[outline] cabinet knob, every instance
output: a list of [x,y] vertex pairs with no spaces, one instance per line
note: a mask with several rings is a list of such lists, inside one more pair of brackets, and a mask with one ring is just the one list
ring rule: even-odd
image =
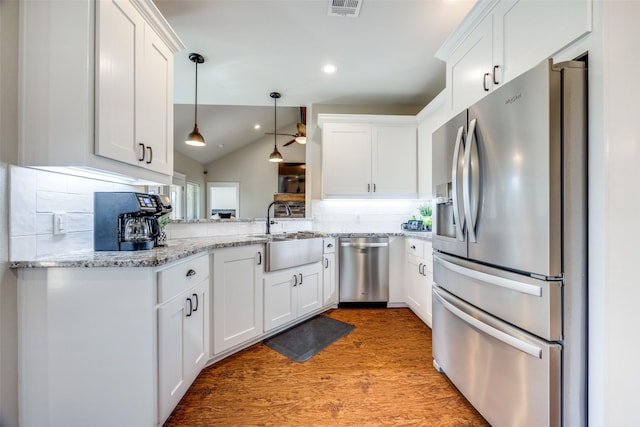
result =
[[186,272],[186,277],[196,276],[194,275],[196,275],[196,271],[192,269],[189,269],[187,273]]

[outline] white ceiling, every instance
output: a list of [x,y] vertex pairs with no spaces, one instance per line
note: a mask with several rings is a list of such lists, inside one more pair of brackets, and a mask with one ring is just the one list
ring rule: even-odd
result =
[[[328,16],[329,0],[153,0],[187,48],[175,55],[175,104],[192,104],[176,108],[176,131],[187,128],[185,135],[193,128],[193,116],[185,112],[193,110],[195,83],[195,66],[188,58],[189,53],[196,52],[204,55],[205,63],[198,66],[198,105],[227,106],[274,106],[269,93],[276,90],[282,94],[277,106],[310,106],[314,104],[373,105],[425,105],[445,87],[445,65],[432,56],[474,4],[475,0],[363,0],[359,18]],[[175,145],[177,150],[206,164],[218,155],[210,143],[203,149],[184,149],[183,138],[176,136]],[[323,74],[322,67],[330,61],[339,68],[334,75]],[[212,138],[204,132],[205,114],[201,116],[199,107],[199,126],[207,141]],[[230,128],[239,129],[239,123],[227,120],[216,128],[221,130],[227,122]],[[278,128],[287,123],[278,108]],[[248,110],[243,114],[251,125],[258,119],[250,119]],[[229,135],[226,144],[233,144],[237,140]],[[273,123],[271,118],[268,131],[272,131]]]

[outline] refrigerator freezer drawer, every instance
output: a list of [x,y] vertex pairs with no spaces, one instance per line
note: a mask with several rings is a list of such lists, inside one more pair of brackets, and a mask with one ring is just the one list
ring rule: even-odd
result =
[[558,281],[544,281],[462,260],[437,253],[434,257],[434,282],[440,287],[475,306],[548,341],[562,341],[562,283]]
[[507,426],[559,426],[561,414],[561,346],[538,339],[472,307],[450,294],[435,287],[433,291],[433,355],[436,362],[453,383],[490,424],[496,427]]

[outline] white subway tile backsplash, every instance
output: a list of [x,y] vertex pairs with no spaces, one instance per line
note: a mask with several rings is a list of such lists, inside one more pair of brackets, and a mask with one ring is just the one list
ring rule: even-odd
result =
[[72,253],[92,251],[93,249],[93,232],[81,232],[77,233],[69,233],[58,235],[54,235],[50,234],[46,235],[40,235],[36,236],[37,249],[36,254],[37,257],[56,255],[60,254],[60,247],[64,248],[65,253]]
[[67,228],[68,232],[93,232],[94,225],[93,221],[95,216],[91,213],[68,213],[67,216]]
[[36,170],[37,184],[36,189],[39,190],[57,192],[61,192],[63,193],[68,192],[69,180],[71,177],[68,175],[41,170]]
[[30,236],[10,236],[10,244],[9,255],[11,261],[28,260],[35,258],[36,254],[37,245],[36,244],[36,235]]
[[37,213],[36,216],[36,234],[40,235],[43,234],[53,234],[53,213]]
[[89,194],[75,194],[44,191],[37,191],[37,212],[51,212],[55,213],[70,212],[93,212],[93,193]]

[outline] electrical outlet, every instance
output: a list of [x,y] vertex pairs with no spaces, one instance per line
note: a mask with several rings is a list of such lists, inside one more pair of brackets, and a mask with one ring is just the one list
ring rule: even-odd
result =
[[56,213],[53,216],[53,234],[56,235],[66,234],[66,214]]

